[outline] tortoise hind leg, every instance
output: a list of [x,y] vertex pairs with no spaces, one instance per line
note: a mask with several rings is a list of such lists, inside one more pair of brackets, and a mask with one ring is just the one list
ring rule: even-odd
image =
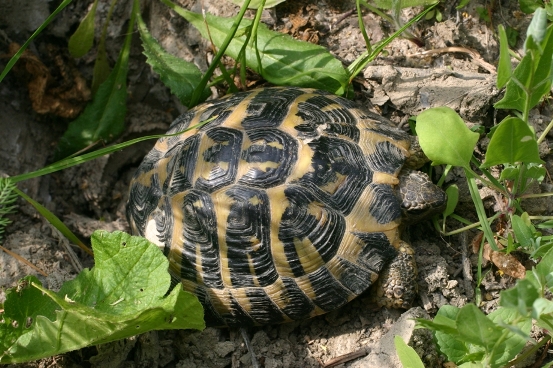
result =
[[417,269],[414,256],[414,252],[411,246],[404,241],[400,241],[400,245],[398,248],[398,254],[386,268],[382,272],[377,280],[376,289],[376,301],[379,306],[384,306],[388,308],[400,308],[409,309],[411,306],[417,293]]

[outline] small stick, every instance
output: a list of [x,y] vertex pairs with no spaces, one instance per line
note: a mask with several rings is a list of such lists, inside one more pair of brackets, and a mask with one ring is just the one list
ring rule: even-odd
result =
[[445,53],[463,53],[469,55],[473,60],[475,62],[483,68],[490,72],[492,74],[497,74],[496,67],[486,62],[480,55],[477,51],[468,48],[462,47],[446,47],[442,48],[434,49],[407,55],[407,57],[419,56],[423,56],[427,55]]
[[252,364],[253,368],[260,368],[255,354],[253,348],[252,348],[250,339],[247,332],[246,328],[242,327],[240,327],[240,331],[246,346],[251,355]]
[[369,351],[369,348],[365,347],[356,351],[339,356],[331,359],[326,362],[322,365],[322,368],[331,368],[337,365],[348,362],[363,356],[367,355]]

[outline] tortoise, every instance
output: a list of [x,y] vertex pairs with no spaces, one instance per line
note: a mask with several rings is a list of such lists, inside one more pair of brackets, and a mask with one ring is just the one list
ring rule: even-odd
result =
[[412,248],[399,237],[400,223],[410,217],[417,219],[442,210],[446,200],[445,193],[431,182],[426,174],[406,168],[415,155],[410,151],[411,141],[408,134],[392,126],[390,122],[344,98],[319,90],[288,87],[268,87],[233,94],[199,105],[180,116],[171,124],[168,134],[174,134],[201,123],[205,124],[183,133],[159,139],[140,165],[130,184],[127,215],[133,233],[145,237],[160,247],[169,260],[173,280],[198,297],[203,306],[207,326],[239,326],[272,324],[308,318],[337,309],[361,294],[380,279],[375,298],[378,304],[398,308],[408,308],[416,295],[416,268]]

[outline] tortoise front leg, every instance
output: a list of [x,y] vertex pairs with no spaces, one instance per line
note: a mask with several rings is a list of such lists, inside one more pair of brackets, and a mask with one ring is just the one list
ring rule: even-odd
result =
[[400,245],[398,248],[398,253],[391,263],[384,268],[377,281],[376,288],[376,303],[380,306],[384,306],[388,308],[400,308],[409,309],[411,306],[417,293],[417,269],[414,256],[414,251],[410,245],[404,241],[400,241]]

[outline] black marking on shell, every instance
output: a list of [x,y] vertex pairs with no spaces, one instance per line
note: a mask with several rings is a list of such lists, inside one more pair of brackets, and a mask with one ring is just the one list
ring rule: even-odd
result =
[[[345,231],[345,220],[340,213],[332,208],[319,203],[309,190],[298,186],[290,186],[285,191],[289,204],[282,216],[279,231],[278,238],[282,241],[285,254],[292,271],[296,277],[304,275],[305,273],[296,249],[295,241],[302,241],[307,237],[325,263],[330,260],[336,253]],[[312,206],[320,211],[319,219],[309,212],[309,206]]]
[[164,184],[163,192],[170,196],[180,193],[192,188],[193,175],[198,156],[198,149],[200,141],[200,135],[195,135],[188,138],[184,141],[172,147],[165,156],[171,158],[167,164],[167,178]]
[[246,288],[246,294],[249,299],[250,306],[248,309],[248,313],[255,324],[263,325],[274,323],[279,323],[284,321],[283,313],[273,302],[262,288]]
[[220,316],[225,320],[227,325],[231,327],[240,327],[244,325],[252,325],[253,323],[251,316],[246,312],[235,298],[234,298],[231,293],[230,297],[230,301],[231,313],[229,314],[225,313]]
[[190,110],[180,115],[170,124],[170,128],[167,133],[168,134],[173,134],[179,132],[188,128],[191,122],[195,115],[194,110]]
[[[265,286],[272,284],[277,280],[278,275],[274,266],[271,253],[269,232],[270,226],[270,210],[268,197],[264,191],[248,187],[235,185],[226,190],[225,194],[232,198],[226,228],[227,257],[232,286],[237,288],[242,287]],[[253,270],[250,266],[250,261],[255,266]]]
[[163,196],[158,204],[157,208],[151,213],[150,218],[154,220],[156,228],[157,236],[159,243],[164,244],[164,248],[163,251],[165,255],[168,255],[171,247],[172,241],[172,231],[174,224],[174,219],[173,212],[171,207],[170,200],[167,196]]
[[[183,227],[181,236],[183,240],[181,267],[181,278],[195,282],[199,282],[199,275],[197,275],[198,261],[201,265],[201,280],[206,287],[218,289],[223,289],[223,284],[220,272],[219,247],[217,233],[217,219],[215,215],[214,206],[210,195],[204,192],[196,190],[191,190],[185,196],[182,203]],[[198,250],[200,254],[198,260]]]
[[389,174],[396,175],[403,166],[405,159],[403,152],[394,144],[388,141],[377,142],[374,153],[366,156],[368,162],[370,167],[373,171],[389,173]]
[[358,257],[357,262],[365,268],[378,274],[389,261],[396,256],[397,252],[395,248],[391,245],[387,236],[381,232],[368,233],[364,232],[351,232],[358,238],[359,246],[361,251]]
[[294,100],[305,92],[299,89],[291,88],[287,89],[266,89],[261,91],[252,99],[247,108],[247,115],[242,121],[242,126],[247,130],[257,128],[272,128],[277,127],[282,124]]
[[[278,164],[278,167],[274,168],[267,167],[265,171],[255,168],[250,169],[243,177],[239,179],[238,183],[243,184],[266,188],[274,186],[283,183],[288,177],[293,166],[296,162],[298,153],[298,145],[295,139],[283,131],[276,129],[255,129],[247,132],[249,139],[254,143],[262,141],[260,143],[250,145],[246,150],[242,151],[241,158],[249,163],[269,163]],[[272,142],[283,147],[282,148],[271,145]]]
[[288,301],[288,305],[283,308],[283,312],[290,318],[294,320],[300,320],[305,318],[309,316],[311,312],[315,309],[315,305],[313,303],[298,286],[294,279],[286,277],[281,278],[285,287],[285,294]]
[[234,182],[236,178],[237,167],[240,157],[239,152],[241,151],[242,139],[242,132],[234,129],[224,128],[214,128],[206,132],[207,137],[214,141],[214,144],[199,154],[198,160],[202,159],[206,162],[215,163],[225,163],[214,167],[211,171],[208,178],[198,178],[194,188],[211,192],[230,184]]
[[[304,175],[299,181],[303,185],[317,192],[324,202],[337,209],[346,215],[351,211],[366,187],[371,183],[373,174],[369,168],[359,147],[353,143],[337,138],[324,136],[310,142],[309,145],[314,152],[312,159],[313,171]],[[342,180],[341,184],[336,187],[338,180]],[[330,193],[328,187],[333,188]]]
[[402,141],[409,139],[409,135],[405,132],[398,129],[394,127],[393,123],[386,119],[378,115],[368,111],[364,111],[368,116],[375,120],[374,125],[375,123],[375,128],[369,128],[369,130],[389,138],[393,140]]
[[300,134],[301,137],[310,138],[318,137],[320,133],[318,130],[320,126],[324,126],[324,130],[327,134],[347,137],[355,142],[359,142],[359,130],[356,126],[357,121],[353,115],[345,108],[331,108],[323,111],[324,108],[330,105],[336,105],[336,102],[330,98],[325,96],[315,95],[304,102],[298,103],[298,111],[297,115],[305,122],[298,124],[295,128]]
[[368,205],[368,211],[376,220],[378,224],[387,224],[393,221],[400,219],[402,215],[401,206],[401,202],[394,192],[391,186],[386,184],[375,184],[371,184],[373,192],[372,199]]
[[212,118],[212,120],[204,124],[199,130],[201,131],[205,131],[218,126],[225,122],[230,114],[234,111],[235,107],[243,101],[250,93],[245,92],[243,93],[238,93],[226,96],[220,99],[211,101],[203,105],[199,105],[187,113],[193,116],[196,114],[200,114],[199,123],[205,122]]
[[328,270],[326,267],[322,267],[308,276],[315,294],[314,303],[319,307],[325,311],[331,311],[336,309],[347,303],[348,300],[351,295],[349,291],[342,286]]
[[340,257],[338,257],[338,261],[340,264],[341,269],[338,280],[342,285],[348,289],[353,293],[359,295],[366,290],[371,286],[371,273],[358,265]]
[[[163,194],[162,193],[160,187],[159,179],[157,174],[152,174],[149,186],[145,186],[138,182],[132,183],[129,195],[129,200],[126,207],[127,217],[131,226],[137,235],[144,236],[145,231],[149,215],[157,208],[159,200]],[[142,171],[139,170],[135,176],[142,174]]]

